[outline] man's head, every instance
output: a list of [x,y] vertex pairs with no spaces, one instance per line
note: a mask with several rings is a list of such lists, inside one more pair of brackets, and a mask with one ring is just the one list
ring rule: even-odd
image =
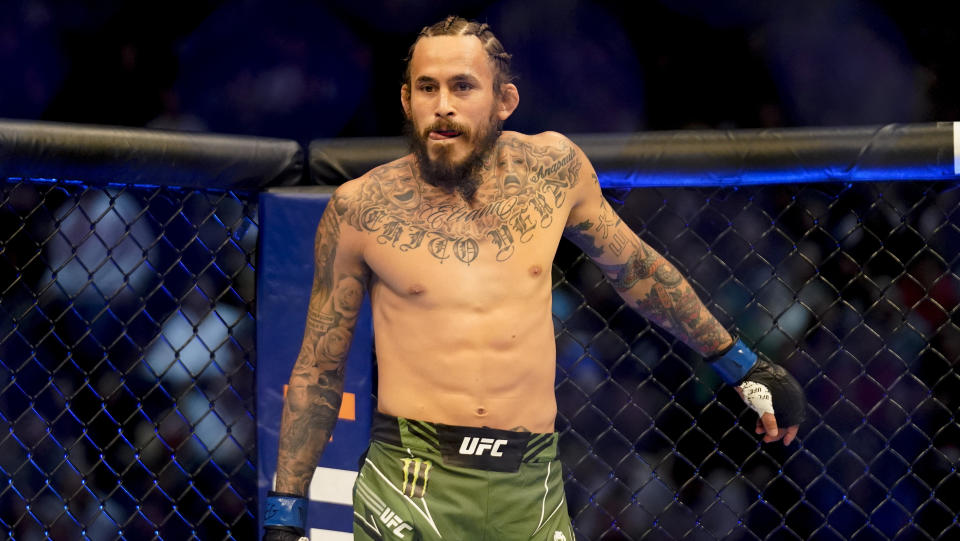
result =
[[469,200],[480,183],[480,171],[483,161],[495,144],[503,123],[518,105],[519,97],[516,86],[511,83],[510,56],[486,25],[455,17],[449,17],[443,21],[423,29],[410,50],[401,99],[413,150],[422,176],[427,182],[451,191],[456,190]]

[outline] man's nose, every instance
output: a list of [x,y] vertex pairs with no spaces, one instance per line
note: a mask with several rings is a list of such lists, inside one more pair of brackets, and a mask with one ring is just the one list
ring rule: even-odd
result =
[[452,116],[454,113],[454,109],[450,97],[449,91],[445,89],[441,89],[438,93],[438,96],[436,110],[436,115],[442,117]]

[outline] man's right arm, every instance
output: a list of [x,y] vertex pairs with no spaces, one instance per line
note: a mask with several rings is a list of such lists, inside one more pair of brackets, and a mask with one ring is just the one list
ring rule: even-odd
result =
[[[325,209],[316,233],[314,249],[314,273],[301,349],[293,367],[285,395],[280,432],[275,492],[298,505],[297,499],[305,497],[317,463],[329,439],[337,419],[342,398],[346,357],[369,278],[369,270],[363,262],[358,247],[342,237],[342,216],[345,203],[342,189],[338,189]],[[272,498],[268,503],[267,515],[287,512]]]
[[[579,198],[572,207],[564,234],[592,258],[605,273],[622,298],[646,318],[672,334],[705,357],[726,383],[734,385],[747,404],[758,412],[757,433],[765,433],[764,441],[771,442],[780,439],[788,446],[793,440],[803,419],[806,402],[800,384],[783,368],[761,359],[727,331],[701,301],[688,281],[669,261],[641,239],[620,219],[603,196],[595,173],[584,156],[580,174],[592,179],[579,184]],[[785,428],[780,429],[775,411]]]

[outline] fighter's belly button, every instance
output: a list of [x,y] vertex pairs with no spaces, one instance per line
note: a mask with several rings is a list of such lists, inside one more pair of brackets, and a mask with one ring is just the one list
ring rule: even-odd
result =
[[488,412],[487,412],[486,408],[482,407],[477,407],[475,411],[476,414],[481,417],[486,416]]

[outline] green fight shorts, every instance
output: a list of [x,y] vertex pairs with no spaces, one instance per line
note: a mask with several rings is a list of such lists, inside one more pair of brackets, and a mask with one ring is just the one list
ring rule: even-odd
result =
[[538,541],[574,541],[564,494],[561,466],[557,456],[557,433],[541,434],[482,428],[450,426],[388,416],[377,412],[374,416],[370,446],[361,467],[354,490],[354,538],[359,540]]

